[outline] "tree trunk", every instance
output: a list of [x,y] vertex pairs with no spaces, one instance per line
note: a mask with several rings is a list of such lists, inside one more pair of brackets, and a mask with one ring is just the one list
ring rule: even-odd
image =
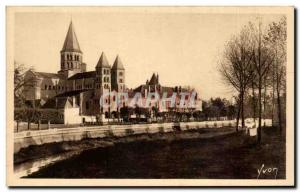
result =
[[38,120],[38,130],[40,130],[41,126],[40,128],[41,124],[41,120]]
[[258,143],[261,143],[261,127],[262,111],[261,95],[261,86],[262,88],[261,76],[259,76],[258,94],[259,111],[259,119],[258,126],[257,135],[257,139]]
[[241,107],[241,112],[242,124],[242,128],[246,127],[245,126],[245,122],[244,109],[244,90],[241,94],[241,105],[240,103]]
[[266,123],[265,118],[266,120],[266,93],[267,91],[266,78],[264,80],[264,95],[263,100],[264,98],[263,105],[264,106],[263,109],[264,125],[262,126],[266,127]]
[[274,116],[275,102],[275,89],[274,91],[275,87],[273,84],[272,91],[272,109],[271,114],[272,112],[271,116],[272,115],[271,117],[272,121],[272,125],[273,127],[274,120]]
[[240,100],[241,97],[240,95],[238,103],[238,108],[237,119],[236,128],[236,132],[238,132],[239,121],[240,117],[241,105],[241,98]]
[[17,121],[16,133],[17,131],[18,133],[19,127],[19,121]]
[[252,81],[252,104],[253,110],[252,108],[253,114],[253,120],[255,124],[256,124],[255,120],[256,122],[256,101],[255,94],[254,81]]
[[275,76],[274,69],[275,71],[275,66],[273,66],[272,75],[272,119],[271,117],[272,121],[272,125],[273,127],[274,119],[275,104]]
[[281,112],[281,105],[280,90],[280,86],[278,81],[277,83],[277,97],[278,113],[278,120],[280,135],[282,132],[282,122],[281,115],[282,117]]

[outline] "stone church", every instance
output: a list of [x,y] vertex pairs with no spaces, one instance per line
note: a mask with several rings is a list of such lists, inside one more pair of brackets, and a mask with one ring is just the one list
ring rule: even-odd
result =
[[[76,107],[80,109],[79,114],[82,115],[93,115],[107,112],[108,109],[101,108],[99,104],[101,95],[106,92],[125,92],[127,89],[125,83],[125,69],[119,56],[117,55],[111,67],[104,53],[102,52],[94,71],[86,71],[86,63],[83,62],[83,56],[75,31],[73,23],[71,21],[62,49],[60,52],[60,70],[56,73],[38,72],[31,70],[28,71],[25,76],[25,80],[32,80],[33,83],[28,86],[24,89],[26,100],[38,102],[42,108],[59,108]],[[102,102],[114,102],[115,100],[110,101],[106,100]]]
[[[82,123],[84,118],[93,118],[101,114],[101,118],[116,116],[116,112],[120,112],[120,108],[124,106],[129,106],[130,101],[135,100],[136,93],[141,93],[142,99],[142,103],[147,103],[147,98],[153,93],[158,94],[160,98],[165,96],[170,99],[176,92],[176,107],[180,102],[180,94],[187,91],[191,95],[194,90],[192,89],[181,88],[181,86],[170,87],[162,86],[159,82],[159,75],[153,73],[152,77],[143,84],[134,89],[128,89],[125,84],[125,69],[119,56],[117,55],[111,67],[104,53],[101,54],[94,71],[86,71],[86,63],[83,62],[83,55],[75,31],[72,21],[71,20],[60,55],[60,69],[57,73],[37,72],[33,70],[29,70],[25,76],[25,81],[33,82],[24,87],[24,93],[26,101],[34,101],[34,106],[37,105],[44,109],[55,109],[61,112],[61,119],[65,124]],[[157,102],[154,97],[154,102],[148,107],[150,112],[152,107],[156,107],[161,112],[169,111],[171,107],[170,100],[163,103]],[[188,105],[179,111],[189,110]],[[189,97],[186,97],[184,102],[189,103]],[[200,101],[196,94],[196,102]],[[107,94],[107,97],[101,97],[100,97]],[[202,109],[193,109],[197,111]],[[102,107],[105,105],[110,107]]]

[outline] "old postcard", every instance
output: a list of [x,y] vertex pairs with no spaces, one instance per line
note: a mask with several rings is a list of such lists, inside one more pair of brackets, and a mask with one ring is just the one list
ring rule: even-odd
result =
[[7,58],[7,186],[213,186],[294,186],[294,181],[294,44],[294,7],[15,7],[11,6],[6,9]]

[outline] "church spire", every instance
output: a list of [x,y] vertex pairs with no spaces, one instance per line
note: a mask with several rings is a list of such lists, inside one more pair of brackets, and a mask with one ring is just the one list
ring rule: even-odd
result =
[[65,40],[63,46],[62,50],[60,51],[61,59],[61,69],[60,71],[64,73],[67,77],[76,73],[80,72],[85,71],[85,64],[82,63],[82,52],[79,45],[75,32],[72,20],[71,20]]
[[62,52],[69,51],[73,52],[77,52],[82,53],[78,42],[77,37],[75,33],[75,31],[72,20],[71,21],[69,27],[64,43],[62,50]]
[[119,55],[118,54],[114,62],[112,69],[117,70],[117,69],[124,70],[124,67],[120,59]]
[[103,51],[96,66],[96,68],[104,68],[102,67],[110,68],[110,66],[106,57],[105,53]]

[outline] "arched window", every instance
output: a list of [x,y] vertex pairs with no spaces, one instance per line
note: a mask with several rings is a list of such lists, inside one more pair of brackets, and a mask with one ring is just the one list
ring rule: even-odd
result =
[[67,64],[67,68],[71,67],[69,65],[69,61]]
[[73,68],[73,63],[71,63],[71,68]]

